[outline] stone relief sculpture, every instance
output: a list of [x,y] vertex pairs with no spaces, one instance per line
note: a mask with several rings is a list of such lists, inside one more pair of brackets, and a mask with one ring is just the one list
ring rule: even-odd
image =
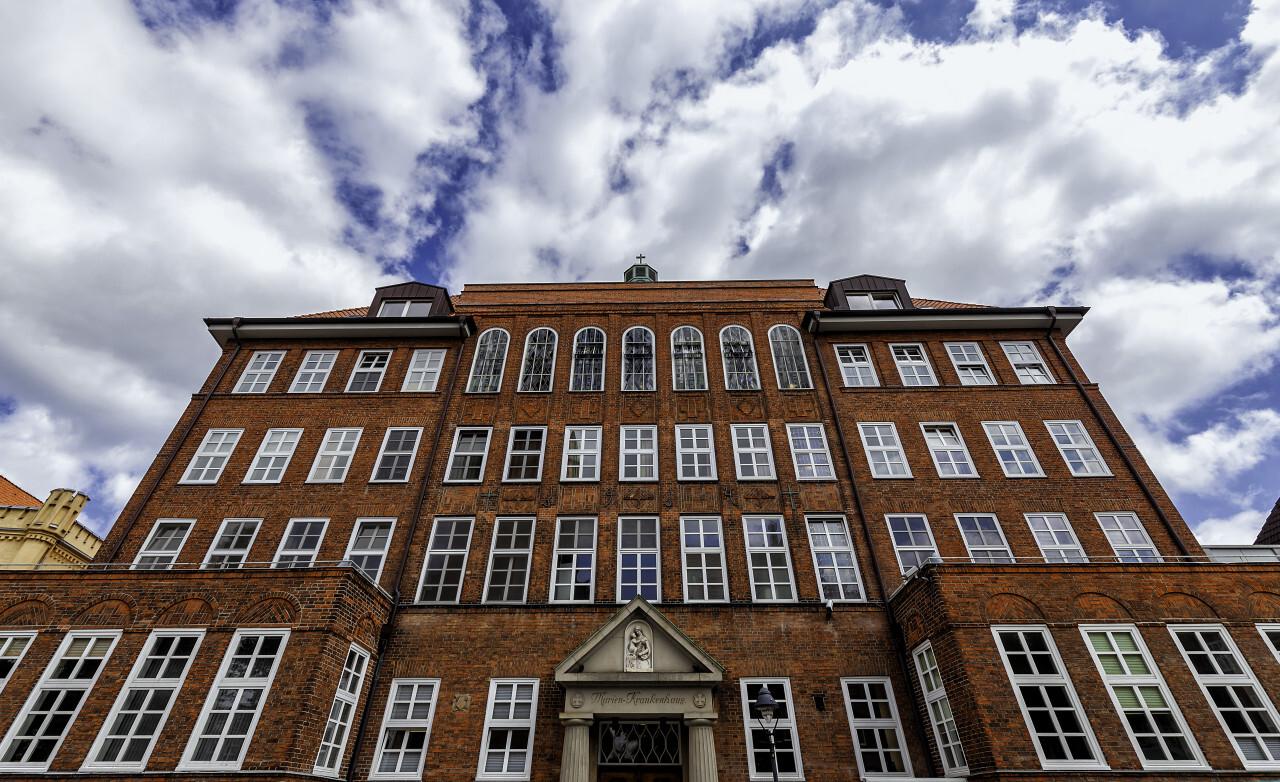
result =
[[624,672],[649,672],[653,670],[651,641],[648,626],[642,622],[634,622],[628,627],[625,640],[624,667]]

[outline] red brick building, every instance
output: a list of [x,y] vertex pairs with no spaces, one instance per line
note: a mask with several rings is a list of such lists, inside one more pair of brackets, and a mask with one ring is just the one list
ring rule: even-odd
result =
[[[116,524],[89,573],[0,572],[0,773],[10,778],[101,777],[434,780],[769,780],[831,780],[948,777],[980,779],[1270,779],[1280,774],[1280,563],[1211,563],[1065,342],[1085,308],[997,308],[913,298],[902,280],[861,275],[819,287],[809,280],[658,283],[652,268],[637,264],[622,283],[468,285],[459,296],[419,282],[379,289],[369,307],[300,318],[206,320],[223,352]],[[769,721],[753,704],[771,695],[778,705]]]

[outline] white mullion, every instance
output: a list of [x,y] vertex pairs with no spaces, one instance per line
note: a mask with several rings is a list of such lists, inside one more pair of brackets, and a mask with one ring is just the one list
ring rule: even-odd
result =
[[327,776],[338,776],[346,747],[348,733],[360,695],[369,656],[368,651],[353,643],[348,652],[325,727],[313,772]]
[[1026,513],[1024,515],[1046,562],[1089,562],[1088,558],[1076,535],[1070,522],[1064,514],[1054,513]]
[[1007,478],[1044,477],[1045,475],[1018,421],[983,421],[982,426]]
[[[540,482],[542,478],[547,440],[547,427],[512,426],[509,433],[507,454],[501,480],[508,483],[529,482]],[[519,468],[523,473],[529,469],[528,458],[536,454],[536,469],[534,477],[512,477],[513,459],[518,456],[522,457],[522,463]],[[537,449],[528,447],[532,437],[531,433],[537,433]],[[524,442],[520,443],[523,447],[517,450],[517,433],[522,433]]]
[[[375,584],[379,583],[393,537],[397,520],[393,517],[362,517],[356,519],[344,557],[345,561],[362,570]],[[372,573],[369,572],[370,562],[375,556],[377,564]],[[386,528],[385,538],[378,532],[382,527]],[[369,545],[380,541],[380,546]]]
[[37,634],[37,631],[0,631],[0,693],[25,656]]
[[189,519],[161,518],[156,521],[132,564],[131,569],[169,569],[175,563],[196,520]]
[[440,682],[439,678],[397,678],[391,682],[375,757],[369,775],[370,780],[421,780],[423,763],[428,747]]
[[242,482],[246,484],[272,484],[281,482],[304,431],[300,428],[274,428],[267,430],[251,464]]
[[1020,342],[1002,342],[1001,345],[1016,375],[1022,384],[1052,384],[1057,383],[1034,343],[1027,341]]
[[657,426],[645,426],[622,425],[620,429],[619,450],[619,481],[658,481]]
[[[437,517],[433,522],[417,591],[416,601],[434,603],[459,603],[475,523],[474,518]],[[448,576],[456,572],[456,583],[450,583]],[[428,589],[432,590],[428,598]]]
[[774,463],[770,432],[767,423],[758,424],[736,424],[731,426],[731,435],[735,460],[735,467],[738,480],[775,480],[777,476]]
[[938,663],[930,642],[926,641],[914,651],[913,656],[925,703],[925,709],[929,716],[944,772],[948,776],[966,776],[968,772],[967,761],[959,735],[954,715],[945,688]]
[[[596,566],[597,520],[592,517],[566,517],[557,519],[553,554],[549,601],[555,603],[589,603],[593,601]],[[581,527],[584,523],[589,525],[589,532],[584,533]],[[587,579],[585,583],[579,580],[579,576],[585,572]],[[581,539],[586,536],[586,543]]]
[[[685,602],[726,602],[729,598],[721,519],[717,517],[681,517],[681,547],[683,578],[683,595]],[[694,595],[694,591],[700,591],[701,595]],[[713,592],[718,589],[718,595],[713,596]]]
[[[772,779],[772,764],[769,753],[769,737],[758,721],[760,715],[754,705],[761,689],[767,686],[778,707],[774,713],[776,720],[774,725],[778,779],[801,780],[804,776],[799,736],[794,715],[794,704],[789,677],[744,677],[739,680],[747,753],[749,779],[762,781]],[[784,733],[789,737],[790,741],[777,741],[777,733]]]
[[414,351],[401,388],[401,392],[435,392],[447,350],[439,349],[419,349]]
[[561,481],[599,481],[601,473],[601,426],[567,426],[565,430],[561,477]]
[[1122,562],[1160,562],[1162,558],[1141,521],[1136,514],[1129,512],[1101,512],[1094,514],[1100,525],[1118,560]]
[[1084,426],[1080,420],[1045,420],[1045,424],[1055,444],[1071,473],[1074,477],[1111,476],[1111,472]]
[[478,339],[466,389],[466,393],[497,393],[501,391],[510,338],[509,334],[505,329],[491,328],[482,333]]
[[978,474],[959,428],[954,422],[921,422],[920,427],[936,469],[940,478],[948,479],[959,478],[979,478]]
[[[744,534],[753,602],[793,602],[797,600],[790,554],[783,516],[743,516]],[[785,581],[779,578],[779,571],[785,572]]]
[[678,480],[700,481],[717,480],[717,468],[715,454],[714,427],[710,424],[697,424],[693,425],[675,425],[675,441],[676,447]]
[[279,366],[283,359],[286,351],[255,351],[233,390],[233,393],[265,393],[269,387]]
[[[494,534],[491,545],[482,602],[500,604],[524,604],[528,598],[528,587],[532,565],[533,539],[537,520],[532,517],[500,517],[495,520]],[[509,575],[519,572],[519,568],[511,567],[504,571],[509,578],[500,585],[494,584],[495,563],[499,557],[509,558],[512,563],[523,561],[523,579],[519,584],[519,599],[510,599],[511,588],[518,585],[510,580]],[[490,593],[497,588],[502,590],[501,599],[490,599]],[[499,548],[500,543],[510,543]],[[501,540],[509,537],[509,541]]]
[[835,351],[843,382],[845,387],[879,387],[879,382],[868,344],[838,344],[833,346]]
[[[621,391],[652,391],[656,389],[656,338],[653,331],[643,326],[633,326],[625,330],[622,339],[622,352]],[[647,346],[649,353],[647,358],[644,354],[645,341],[644,334],[648,337]],[[631,336],[634,333],[642,336],[637,341]]]
[[[755,355],[753,336],[749,329],[737,324],[733,324],[723,328],[720,333],[720,350],[726,390],[734,391],[747,390],[755,391],[760,389],[758,366]],[[729,344],[735,345],[735,350],[747,352],[730,357],[726,348]],[[729,332],[728,341],[725,332]]]
[[890,532],[891,540],[900,564],[901,571],[905,575],[931,561],[940,561],[937,548],[927,517],[923,514],[887,514],[886,519]]
[[938,383],[923,345],[919,343],[902,343],[889,346],[899,373],[903,386],[912,387],[937,386]]
[[324,439],[317,452],[307,479],[307,483],[344,483],[363,432],[363,428],[331,428],[326,431]]
[[[203,569],[237,569],[246,561],[262,524],[263,518],[225,518],[202,563]],[[246,528],[250,530],[246,540],[245,532]],[[215,556],[224,558],[215,562]]]
[[[375,393],[380,390],[392,354],[392,350],[363,350],[359,354],[345,389],[345,393]],[[373,387],[368,387],[371,382]]]
[[[517,392],[541,393],[553,391],[556,361],[558,350],[558,334],[553,328],[543,326],[532,329],[526,336],[517,388]],[[537,366],[543,361],[532,353],[539,347],[533,343],[535,336],[541,336],[544,332],[550,335],[551,357],[545,366]]]
[[[799,389],[804,390],[812,389],[813,385],[802,341],[799,332],[791,325],[779,324],[769,328],[767,335],[770,346],[777,386],[781,390]],[[784,377],[796,380],[795,384],[784,383]],[[775,333],[786,336],[775,339]],[[788,351],[795,351],[789,356]]]
[[[1270,650],[1277,659],[1280,663],[1280,624],[1262,623],[1256,626]],[[3,680],[0,678],[0,687],[2,687]]]
[[339,352],[337,350],[311,350],[306,353],[300,365],[289,390],[290,393],[322,393]]
[[820,599],[849,602],[860,602],[866,599],[851,535],[846,520],[843,516],[806,516],[805,519],[818,587]]
[[[444,483],[481,483],[484,478],[492,432],[491,427],[457,427],[455,432],[446,467]],[[478,440],[478,433],[483,435],[482,441]],[[480,450],[475,450],[476,444],[480,444]],[[459,449],[465,445],[467,450]]]
[[962,539],[972,561],[982,563],[1004,563],[1011,564],[1016,561],[997,517],[993,514],[972,514],[958,513],[954,515],[960,530]]
[[212,485],[218,481],[243,433],[244,429],[211,429],[206,432],[179,484],[193,484]]
[[[617,602],[626,602],[639,594],[653,604],[661,601],[661,577],[660,526],[658,517],[621,516],[618,520],[617,553]],[[653,584],[647,583],[645,574],[651,570],[653,574]],[[652,546],[644,543],[652,535]],[[633,545],[624,544],[628,538],[632,539]],[[629,572],[635,574],[630,577],[623,575]],[[631,529],[627,531],[629,522]],[[645,594],[651,589],[651,594]]]
[[834,467],[826,438],[823,424],[819,423],[786,424],[793,467],[797,480],[805,481],[826,480],[835,480]]
[[[422,431],[422,427],[389,427],[386,431],[369,483],[380,483],[408,482],[415,462]],[[407,433],[412,435],[411,440],[406,439]]]
[[968,386],[981,385],[995,385],[995,378],[986,360],[980,345],[976,342],[946,342],[944,346],[962,385]]
[[[675,327],[670,335],[672,366],[673,391],[705,391],[708,387],[705,344],[701,330],[688,325]],[[696,337],[696,351],[691,347],[694,343]],[[677,335],[683,338],[677,343]]]
[[886,676],[867,676],[863,677],[842,677],[840,682],[859,770],[863,778],[912,778],[912,768],[909,754],[903,734],[890,679]]
[[[290,519],[282,536],[273,561],[273,566],[279,568],[302,567],[310,567],[315,564],[329,523],[329,518],[305,517]],[[296,533],[302,535],[297,547],[287,549]],[[306,544],[307,538],[315,535],[314,545]],[[306,557],[306,559],[292,559],[286,562],[282,559],[286,557]],[[316,524],[320,525],[318,536],[313,532]],[[305,526],[305,530],[295,532],[295,528]]]
[[873,478],[895,479],[913,477],[895,424],[891,422],[859,422],[858,426],[869,468]]
[[[595,326],[582,327],[575,335],[573,343],[573,354],[571,358],[571,369],[570,392],[598,392],[604,390],[606,369],[607,349],[607,336],[602,328]],[[587,342],[588,335],[599,334],[598,342],[600,350],[598,358],[591,353],[588,346],[598,344],[594,341]],[[598,367],[598,376],[593,370]]]
[[[529,780],[531,773],[539,679],[500,679],[491,679],[476,780]],[[500,733],[503,741],[501,746],[494,740]],[[517,737],[522,731],[524,735],[523,741]],[[522,743],[523,747],[516,748],[516,743]]]

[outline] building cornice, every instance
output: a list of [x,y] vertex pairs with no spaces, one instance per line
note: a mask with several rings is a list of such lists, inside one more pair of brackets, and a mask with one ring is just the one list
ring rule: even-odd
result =
[[995,330],[1035,330],[1052,328],[1067,336],[1080,323],[1089,307],[1018,307],[1006,308],[985,307],[977,308],[922,309],[908,310],[813,310],[806,314],[802,325],[811,333],[990,329]]
[[468,316],[434,316],[430,317],[370,317],[356,318],[334,317],[304,318],[206,318],[204,321],[211,335],[223,347],[232,340],[260,339],[289,339],[328,340],[332,339],[435,338],[465,339],[474,333],[474,320]]

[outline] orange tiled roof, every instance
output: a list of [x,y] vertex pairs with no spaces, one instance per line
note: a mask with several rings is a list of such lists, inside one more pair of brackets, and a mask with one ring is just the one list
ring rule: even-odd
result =
[[39,508],[43,505],[40,500],[21,489],[6,478],[0,474],[0,506],[25,507]]
[[912,297],[912,301],[919,307],[927,307],[937,309],[987,308],[990,306],[983,305],[945,301]]
[[302,318],[341,317],[363,317],[367,315],[368,307],[350,308],[296,316]]

